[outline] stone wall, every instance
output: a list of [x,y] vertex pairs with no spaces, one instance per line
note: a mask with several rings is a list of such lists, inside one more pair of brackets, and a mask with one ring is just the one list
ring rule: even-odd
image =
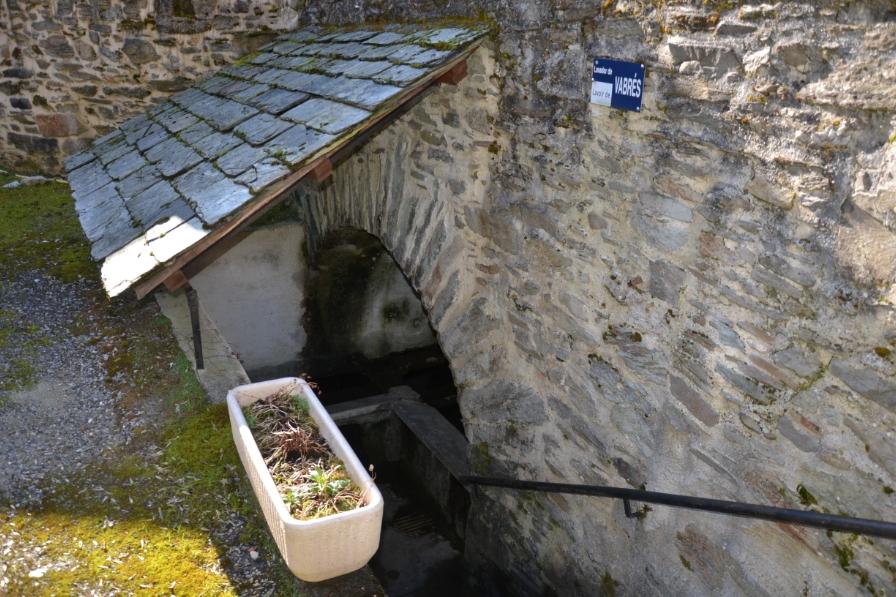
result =
[[23,171],[61,172],[61,159],[130,117],[216,66],[221,66],[271,39],[271,31],[294,28],[301,0],[7,0],[0,4],[0,165]]
[[[498,26],[493,45],[472,58],[470,76],[457,88],[441,89],[338,168],[330,188],[303,193],[309,235],[350,225],[378,235],[420,293],[457,381],[464,424],[481,466],[499,467],[522,478],[621,485],[893,520],[896,503],[896,380],[894,374],[896,275],[896,105],[896,25],[890,2],[748,4],[607,2],[600,11],[592,1],[475,2]],[[537,595],[550,586],[555,594],[857,594],[894,586],[894,544],[845,534],[655,507],[633,522],[613,501],[485,490],[476,503],[470,555],[507,575],[505,589]],[[599,55],[646,63],[645,109],[638,115],[588,104],[590,60]],[[470,13],[470,2],[312,2],[304,18],[324,22]]]

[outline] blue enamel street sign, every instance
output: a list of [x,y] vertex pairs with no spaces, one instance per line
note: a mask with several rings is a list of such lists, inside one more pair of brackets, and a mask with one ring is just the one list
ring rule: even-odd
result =
[[593,78],[591,94],[591,103],[622,109],[637,111],[641,109],[645,67],[641,64],[602,58],[594,59],[593,68]]

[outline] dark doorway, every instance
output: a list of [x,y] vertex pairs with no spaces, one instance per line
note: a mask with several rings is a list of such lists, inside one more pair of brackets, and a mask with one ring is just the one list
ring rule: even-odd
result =
[[[329,235],[315,250],[308,277],[305,322],[307,338],[301,370],[317,384],[323,404],[345,406],[356,400],[399,392],[430,406],[462,433],[463,429],[452,373],[420,301],[394,260],[376,237],[356,230],[341,230]],[[470,498],[408,428],[393,416],[382,420],[344,424],[341,429],[363,462],[374,465],[376,481],[386,500],[380,548],[370,565],[388,593],[395,597],[417,595],[458,595],[460,580],[464,577],[463,538]]]

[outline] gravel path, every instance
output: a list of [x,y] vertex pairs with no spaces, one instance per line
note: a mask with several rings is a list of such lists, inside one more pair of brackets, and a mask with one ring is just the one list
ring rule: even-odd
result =
[[[122,421],[115,414],[115,405],[121,396],[105,388],[105,358],[98,347],[94,322],[89,320],[84,283],[65,284],[38,271],[28,271],[10,280],[0,281],[0,307],[7,315],[14,314],[14,337],[0,345],[0,362],[29,362],[34,369],[29,373],[36,379],[36,384],[26,390],[0,392],[0,463],[4,472],[0,476],[0,501],[20,505],[36,505],[48,489],[66,483],[68,477],[99,457],[106,449],[129,443],[136,419]],[[70,331],[78,315],[86,333],[76,336]]]
[[[59,555],[54,543],[71,540],[82,545],[90,540],[52,536],[42,539],[18,530],[60,492],[93,495],[92,503],[106,502],[103,478],[91,482],[85,467],[98,462],[114,462],[126,454],[144,462],[157,462],[162,450],[154,440],[159,430],[161,402],[149,396],[129,400],[128,367],[116,368],[115,359],[127,362],[128,352],[145,343],[145,311],[140,322],[130,321],[126,310],[110,309],[91,281],[65,283],[40,271],[31,270],[13,275],[0,271],[0,367],[0,382],[21,387],[0,391],[0,595],[22,595],[54,589],[39,584],[48,573],[78,569],[82,565],[76,557]],[[209,537],[224,550],[221,561],[211,561],[208,565],[245,595],[272,595],[277,588],[269,573],[270,561],[259,556],[253,545],[240,540],[247,520],[233,513],[220,528],[209,529]],[[133,589],[98,578],[76,586],[79,595],[133,594]],[[179,480],[160,473],[155,479],[169,488],[178,486]],[[121,515],[121,503],[108,506],[110,525]],[[15,371],[11,363],[28,363],[27,372]],[[239,483],[239,473],[234,470],[233,486]],[[159,367],[170,365],[166,359]],[[101,543],[95,549],[106,550]]]

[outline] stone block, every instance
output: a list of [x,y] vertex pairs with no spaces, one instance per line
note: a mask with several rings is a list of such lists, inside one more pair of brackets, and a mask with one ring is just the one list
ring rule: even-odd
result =
[[17,133],[11,131],[7,133],[7,141],[13,146],[23,150],[29,153],[44,154],[53,154],[58,150],[59,144],[57,138],[47,138],[39,136]]
[[77,135],[81,129],[81,125],[78,119],[74,114],[64,113],[57,113],[55,114],[39,114],[34,117],[36,123],[41,134],[46,137],[65,137]]
[[719,415],[711,405],[710,403],[705,400],[695,388],[683,379],[674,375],[669,375],[669,386],[671,394],[693,414],[698,419],[706,425],[711,427],[719,423]]
[[683,289],[686,275],[684,270],[666,261],[650,261],[650,272],[649,291],[652,296],[673,305],[677,305],[679,300],[680,294]]
[[836,358],[831,361],[829,369],[832,374],[842,380],[850,389],[892,411],[896,411],[896,382],[891,378],[886,378],[875,371],[866,366],[840,358]]
[[158,59],[158,55],[153,44],[149,41],[139,38],[129,37],[123,42],[122,51],[134,65],[140,65],[152,62]]

